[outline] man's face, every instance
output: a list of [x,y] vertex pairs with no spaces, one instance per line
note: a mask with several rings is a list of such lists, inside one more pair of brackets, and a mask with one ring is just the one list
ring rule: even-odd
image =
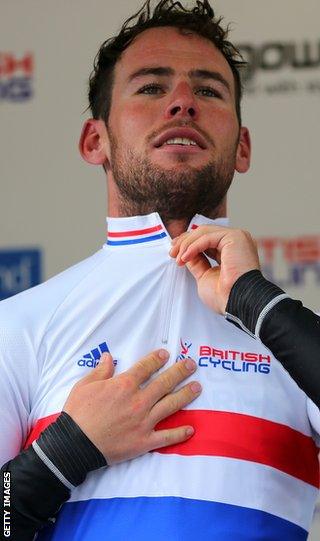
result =
[[126,212],[144,213],[158,210],[164,219],[191,218],[195,212],[210,213],[223,199],[232,179],[243,143],[236,112],[233,74],[226,60],[211,42],[195,34],[183,34],[175,28],[164,27],[149,29],[139,35],[123,53],[115,68],[110,115],[107,123],[108,145],[108,172],[117,188],[122,205]]

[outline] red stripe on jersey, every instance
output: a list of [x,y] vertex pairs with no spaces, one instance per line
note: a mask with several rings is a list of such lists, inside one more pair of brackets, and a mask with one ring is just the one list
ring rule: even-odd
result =
[[43,430],[57,419],[60,414],[61,413],[56,413],[40,419],[39,419],[35,424],[31,430],[24,445],[24,449],[25,449],[30,446],[32,442],[38,438]]
[[[195,429],[195,434],[186,442],[158,449],[157,452],[165,454],[196,455],[219,456],[259,463],[272,467],[314,486],[319,488],[319,477],[318,450],[312,438],[292,428],[282,424],[248,415],[221,411],[199,410],[182,410],[160,422],[157,426],[157,430],[172,428],[184,425],[192,425]],[[38,420],[31,431],[25,444],[25,448],[31,444],[49,424],[55,421],[59,413]]]
[[108,237],[123,237],[141,235],[150,233],[161,230],[162,228],[163,230],[162,225],[152,227],[148,228],[139,230],[128,231],[118,232],[107,231]]
[[187,455],[203,455],[227,457],[259,463],[275,468],[314,486],[319,488],[319,477],[318,450],[312,438],[285,425],[267,420],[242,414],[219,411],[201,410],[187,410],[178,412],[157,425],[157,429],[162,429],[190,425],[195,428],[195,433],[187,442],[158,449],[157,452],[163,453]]

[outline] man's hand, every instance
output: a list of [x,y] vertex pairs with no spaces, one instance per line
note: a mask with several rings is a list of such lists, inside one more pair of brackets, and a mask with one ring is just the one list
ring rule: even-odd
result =
[[[241,275],[251,270],[260,268],[256,245],[250,234],[245,231],[211,225],[203,225],[192,231],[184,233],[172,241],[174,242],[169,254],[174,258],[179,266],[186,265],[189,270],[196,280],[200,298],[205,304],[219,313],[224,314],[232,286]],[[204,253],[217,261],[218,267],[212,267]]]
[[196,363],[190,359],[179,361],[152,380],[148,381],[167,361],[169,356],[165,350],[158,350],[146,356],[125,372],[113,377],[114,368],[111,355],[104,353],[98,367],[75,384],[62,410],[68,413],[88,437],[104,455],[109,465],[136,457],[154,449],[183,442],[195,432],[190,425],[166,430],[154,430],[160,421],[184,407],[195,399],[201,392],[200,383],[193,381],[173,393],[176,386],[191,375],[196,370]]

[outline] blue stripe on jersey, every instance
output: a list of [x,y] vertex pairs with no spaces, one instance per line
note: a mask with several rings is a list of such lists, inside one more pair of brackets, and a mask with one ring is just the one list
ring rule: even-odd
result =
[[43,530],[39,534],[36,541],[98,541],[102,540],[129,541],[234,541],[305,541],[308,533],[299,526],[268,513],[242,507],[207,501],[168,497],[138,497],[136,498],[124,498],[100,499],[66,503],[62,509],[55,524]]
[[167,236],[165,232],[163,232],[160,234],[146,237],[120,241],[112,241],[108,239],[106,244],[111,245],[127,245],[131,244],[142,243],[159,239],[163,238],[163,237]]

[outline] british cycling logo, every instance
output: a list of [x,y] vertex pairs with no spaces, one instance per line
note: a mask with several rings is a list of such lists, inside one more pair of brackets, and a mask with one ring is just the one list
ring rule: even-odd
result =
[[[78,366],[83,367],[95,368],[99,363],[102,354],[106,352],[106,353],[110,353],[109,347],[108,346],[106,342],[104,342],[99,344],[96,348],[92,349],[89,353],[84,354],[82,358],[77,362]],[[117,365],[117,361],[115,358],[113,361],[113,365]]]
[[211,368],[235,372],[250,373],[269,374],[271,370],[271,359],[270,355],[266,354],[228,349],[228,350],[215,347],[208,345],[200,345],[199,348],[198,355],[192,356],[189,351],[193,342],[180,340],[180,352],[176,359],[176,361],[188,358],[193,358],[201,368]]
[[22,55],[17,55],[12,52],[0,52],[0,100],[4,100],[12,102],[22,102],[30,100],[33,96],[34,57],[32,53],[28,52]]
[[191,358],[191,355],[189,355],[189,350],[192,345],[192,342],[184,341],[181,338],[180,340],[180,352],[176,359],[176,361],[181,360],[188,358]]

